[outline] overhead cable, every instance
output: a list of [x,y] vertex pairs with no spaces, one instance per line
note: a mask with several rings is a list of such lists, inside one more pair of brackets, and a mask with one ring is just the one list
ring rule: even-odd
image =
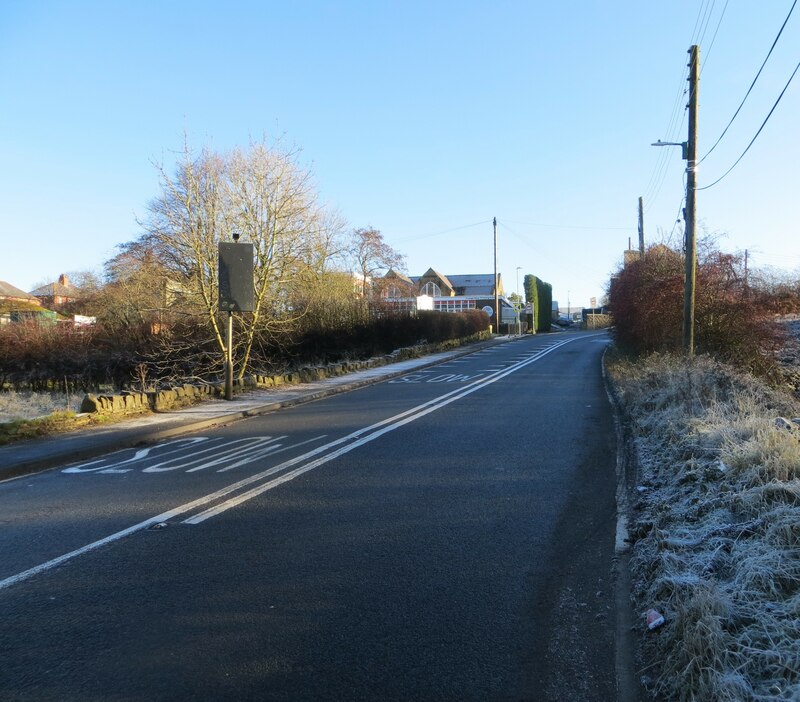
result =
[[629,230],[630,227],[589,226],[583,225],[553,224],[535,223],[507,220],[512,223],[526,226],[548,228],[571,229],[600,230]]
[[800,68],[800,61],[793,72],[785,86],[781,92],[772,108],[751,141],[739,157],[727,171],[718,179],[709,185],[699,188],[695,190],[705,190],[714,186],[727,176],[738,164],[754,143],[780,102],[787,89]]
[[410,241],[425,238],[429,238],[461,230],[488,224],[492,220],[485,220],[483,221],[455,227],[441,231],[412,236],[410,237],[402,237],[398,238],[398,241]]
[[[664,150],[660,150],[646,187],[642,196],[645,204],[645,212],[648,212],[659,195],[665,181],[670,163],[669,154]],[[687,91],[685,86],[686,78],[686,70],[682,69],[677,93],[664,136],[663,141],[676,141],[686,119],[686,109],[680,109]],[[704,36],[713,10],[714,1],[704,0],[698,11],[693,31],[691,37],[691,44],[700,44],[700,38]]]
[[701,67],[701,77],[703,70],[708,63],[708,59],[715,42],[717,35],[726,12],[729,0],[726,0],[725,4],[720,15],[719,19],[710,43],[708,48],[703,52],[705,53],[703,67]]
[[723,138],[743,107],[747,99],[760,76],[776,45],[798,1],[794,0],[788,14],[775,38],[769,51],[745,95],[740,104],[727,125],[717,140],[704,156],[698,162],[698,164],[705,160],[706,157],[711,154]]

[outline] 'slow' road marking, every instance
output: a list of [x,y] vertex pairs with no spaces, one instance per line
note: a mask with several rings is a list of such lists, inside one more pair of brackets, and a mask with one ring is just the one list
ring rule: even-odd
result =
[[[281,443],[285,436],[268,436],[226,440],[203,437],[169,441],[136,451],[134,455],[124,460],[114,460],[121,451],[101,459],[63,469],[62,474],[89,474],[100,475],[128,473],[141,467],[142,474],[159,474],[181,470],[192,473],[216,467],[216,472],[226,472],[253,462],[268,455],[280,453],[324,439],[327,435],[320,435],[304,441],[292,443]],[[147,466],[148,459],[158,461]],[[194,443],[197,450],[188,450]]]
[[[191,437],[193,438],[177,439],[173,440],[142,449],[136,451],[132,457],[112,465],[121,472],[125,469],[119,469],[119,466],[143,460],[148,457],[154,452],[172,445],[176,445],[176,448],[166,452],[162,455],[167,455],[184,450],[186,446],[197,443],[207,441],[208,437]],[[109,455],[105,457],[67,468],[61,471],[66,474],[95,472],[107,469]]]

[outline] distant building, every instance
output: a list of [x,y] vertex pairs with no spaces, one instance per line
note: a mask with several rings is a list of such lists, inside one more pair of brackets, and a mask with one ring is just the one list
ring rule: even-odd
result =
[[623,252],[623,266],[626,267],[632,263],[641,259],[641,251],[632,249],[628,249]]
[[[390,269],[381,281],[381,298],[396,308],[412,310],[417,308],[417,298],[422,296],[432,298],[434,310],[448,312],[458,312],[469,309],[485,309],[492,319],[496,319],[494,274],[471,274],[445,275],[430,267],[422,276],[407,276]],[[516,313],[512,304],[504,295],[501,277],[498,273],[498,299],[502,314],[502,323],[513,323],[516,319]]]
[[43,306],[57,308],[74,301],[79,297],[80,292],[69,280],[66,274],[61,274],[57,281],[38,288],[32,291],[31,294],[40,300]]
[[4,281],[0,281],[0,325],[21,321],[27,317],[34,316],[38,313],[48,312],[41,308],[40,300],[32,295]]
[[40,305],[41,301],[37,297],[18,288],[4,281],[0,281],[0,301],[17,302],[22,302],[30,304]]

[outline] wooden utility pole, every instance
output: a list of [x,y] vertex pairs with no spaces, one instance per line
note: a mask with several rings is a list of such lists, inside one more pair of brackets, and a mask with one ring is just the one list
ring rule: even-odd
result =
[[749,253],[747,249],[745,249],[744,256],[744,279],[745,295],[749,297],[749,282],[748,259]]
[[640,255],[643,259],[644,253],[644,223],[643,202],[643,198],[640,196],[638,200],[638,224],[639,246]]
[[495,312],[496,317],[495,322],[496,326],[495,333],[499,334],[500,330],[501,314],[499,306],[498,276],[497,267],[497,221],[495,216],[493,219],[494,243],[494,290]]
[[697,124],[700,48],[694,44],[690,49],[689,78],[689,118],[687,152],[687,186],[685,220],[686,225],[685,238],[685,284],[684,299],[683,344],[685,352],[690,356],[694,356],[694,326],[696,267],[696,169],[697,147]]

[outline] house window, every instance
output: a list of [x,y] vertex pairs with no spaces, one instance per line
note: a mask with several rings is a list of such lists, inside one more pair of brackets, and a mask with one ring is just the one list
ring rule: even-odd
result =
[[397,286],[391,285],[383,290],[382,297],[391,299],[395,299],[404,297],[403,291],[400,290]]
[[421,295],[427,295],[433,297],[441,297],[442,295],[441,290],[439,286],[432,282],[427,282],[424,286],[421,291]]
[[434,309],[438,311],[449,312],[459,312],[477,307],[474,299],[445,298],[442,298],[434,300]]

